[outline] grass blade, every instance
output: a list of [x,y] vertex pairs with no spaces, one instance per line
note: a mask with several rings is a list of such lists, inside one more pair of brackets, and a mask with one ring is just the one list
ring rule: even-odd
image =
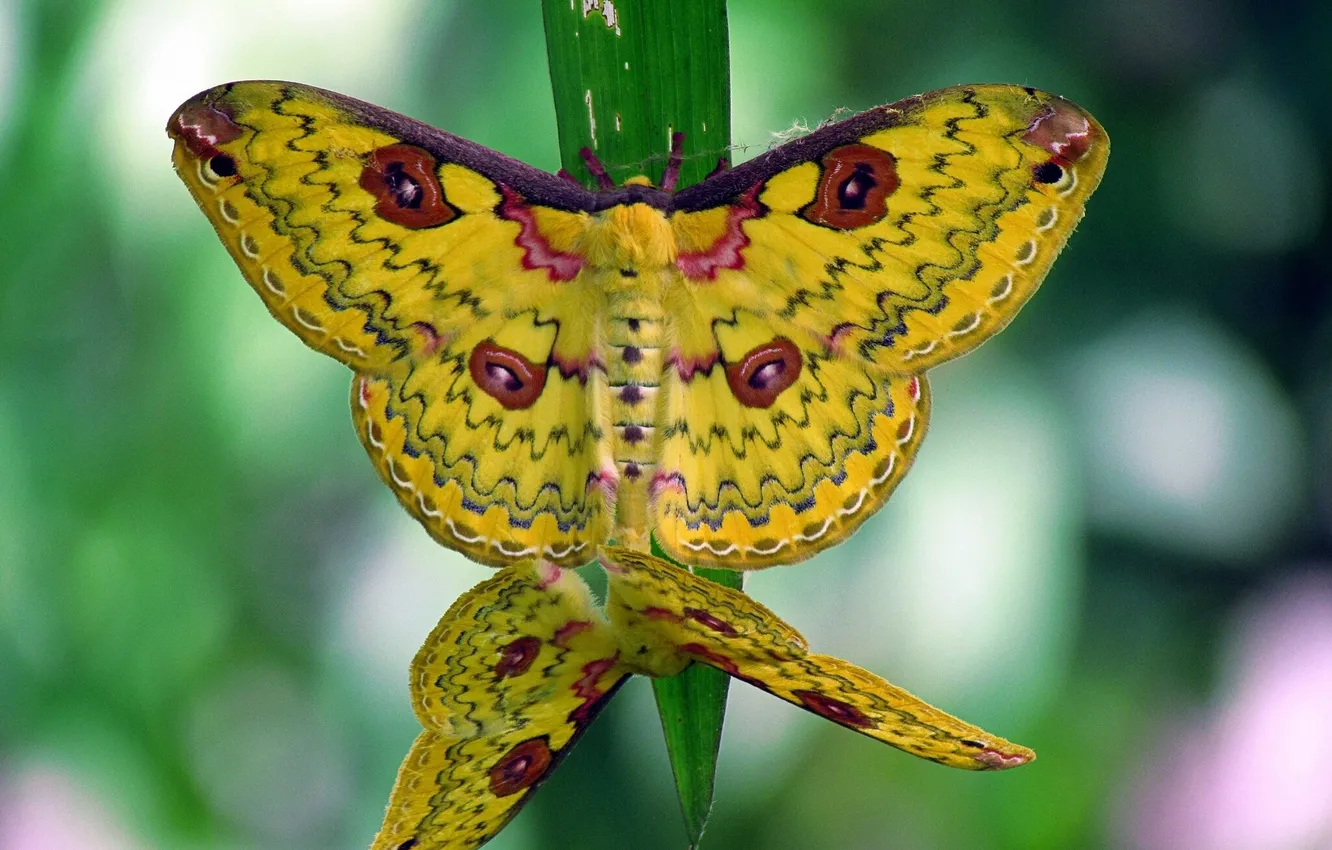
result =
[[[672,132],[685,132],[680,187],[701,181],[728,154],[730,143],[730,100],[728,35],[725,0],[543,0],[542,4],[563,168],[591,188],[596,185],[578,153],[589,146],[617,182],[641,173],[658,183],[668,155]],[[716,767],[729,683],[727,675],[704,665],[693,665],[674,678],[654,680],[654,689],[691,847],[699,844],[712,804]],[[729,571],[699,569],[694,572],[731,587],[740,588],[742,575]]]

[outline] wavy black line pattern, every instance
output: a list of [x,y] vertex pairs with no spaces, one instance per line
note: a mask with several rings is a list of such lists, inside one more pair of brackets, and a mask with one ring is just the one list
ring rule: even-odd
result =
[[[912,98],[835,123],[677,194],[638,184],[594,193],[422,124],[340,95],[287,83],[238,83],[198,95],[172,116],[178,169],[268,309],[312,347],[354,368],[352,419],[382,478],[438,541],[495,566],[536,554],[564,564],[582,563],[607,536],[645,541],[649,532],[682,561],[741,568],[791,563],[844,539],[883,503],[909,468],[929,420],[925,370],[974,348],[1002,328],[1035,289],[1075,224],[1105,164],[1105,134],[1083,111],[1053,96],[1012,86],[957,87]],[[364,183],[380,156],[412,146],[444,217],[404,220]],[[542,377],[518,407],[477,383],[472,356],[484,343],[514,351]],[[859,161],[880,169],[873,210],[828,217],[810,201],[816,188]],[[790,372],[772,395],[747,395],[735,369],[780,339]],[[636,240],[672,240],[682,254],[643,265]],[[208,163],[224,147],[229,161],[216,173]],[[722,235],[700,240],[721,219]]]

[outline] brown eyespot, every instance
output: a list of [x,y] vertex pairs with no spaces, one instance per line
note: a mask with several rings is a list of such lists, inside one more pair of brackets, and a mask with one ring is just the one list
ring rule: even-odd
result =
[[794,690],[791,694],[799,700],[804,708],[842,725],[857,728],[868,728],[876,725],[874,721],[857,708],[845,702],[812,690]]
[[514,351],[486,341],[474,347],[469,359],[469,371],[473,380],[481,390],[499,401],[501,405],[510,410],[525,409],[533,405],[543,390],[547,375],[546,370]]
[[836,148],[824,155],[821,161],[822,173],[814,201],[802,210],[801,215],[813,223],[844,230],[860,228],[878,221],[887,214],[886,200],[900,184],[893,155],[871,145],[853,144]]
[[496,795],[502,797],[516,793],[531,786],[542,778],[551,765],[553,756],[545,735],[524,741],[514,746],[491,770],[489,775],[491,791]]
[[496,679],[502,679],[508,677],[517,676],[525,673],[535,660],[541,649],[541,641],[531,636],[524,636],[517,639],[507,644],[501,649],[500,660],[495,667]]
[[414,145],[398,144],[380,148],[371,153],[360,177],[359,186],[376,197],[375,212],[384,219],[408,228],[419,229],[442,225],[457,217],[458,211],[448,204],[436,173],[436,159],[427,151]]
[[802,369],[802,360],[799,349],[790,341],[784,338],[776,338],[769,342],[756,347],[744,355],[739,363],[725,365],[725,372],[727,381],[737,399],[745,406],[763,408],[769,407],[781,393],[796,381]]

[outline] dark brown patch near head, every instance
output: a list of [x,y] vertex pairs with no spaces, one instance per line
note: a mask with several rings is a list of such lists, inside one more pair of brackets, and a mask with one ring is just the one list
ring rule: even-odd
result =
[[806,709],[841,725],[856,728],[868,728],[875,725],[874,721],[854,706],[812,690],[796,690],[791,693],[796,697]]
[[490,789],[496,795],[502,797],[512,795],[529,787],[540,780],[552,764],[553,758],[546,736],[541,736],[521,742],[513,747],[490,771]]
[[742,404],[751,407],[765,408],[771,405],[780,393],[792,385],[798,378],[802,368],[802,359],[799,349],[791,341],[780,337],[756,347],[744,355],[739,363],[726,365],[725,370],[727,381],[736,397]]
[[541,643],[539,639],[531,636],[527,636],[514,640],[502,648],[500,662],[494,667],[497,679],[520,675],[528,670],[539,654]]
[[389,221],[414,230],[442,225],[457,217],[458,213],[446,200],[436,172],[436,161],[432,154],[422,148],[404,143],[379,148],[370,154],[359,181],[360,187],[376,197],[375,213]]
[[860,228],[881,220],[887,213],[886,200],[900,185],[893,155],[871,145],[853,144],[833,149],[822,157],[823,170],[814,201],[802,210],[801,215],[812,223],[844,230]]
[[484,341],[474,348],[469,359],[469,371],[473,380],[480,389],[498,401],[508,410],[526,409],[534,404],[544,388],[547,373],[545,369],[536,365],[518,352]]

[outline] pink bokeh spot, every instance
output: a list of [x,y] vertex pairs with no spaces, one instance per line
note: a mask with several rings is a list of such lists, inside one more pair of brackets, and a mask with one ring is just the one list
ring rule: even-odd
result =
[[53,848],[96,848],[100,850],[130,850],[144,846],[133,839],[100,799],[66,773],[49,766],[36,766],[15,775],[0,777],[0,850],[49,850]]
[[1131,798],[1129,846],[1146,850],[1319,850],[1332,847],[1332,577],[1324,573],[1291,579],[1254,601],[1242,614],[1228,679],[1213,712],[1183,727],[1147,766]]

